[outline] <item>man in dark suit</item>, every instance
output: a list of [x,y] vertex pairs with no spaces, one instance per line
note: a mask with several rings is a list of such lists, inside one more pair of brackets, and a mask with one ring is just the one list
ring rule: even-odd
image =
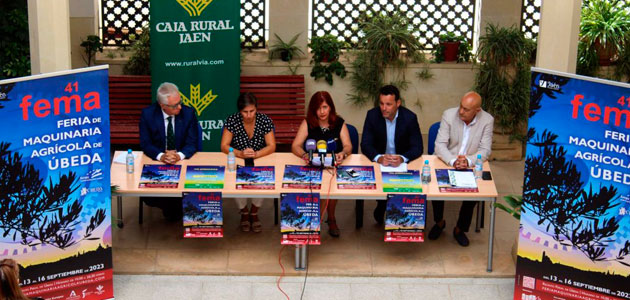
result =
[[[194,110],[189,107],[183,105],[177,86],[171,83],[165,82],[160,85],[157,91],[157,102],[146,108],[142,112],[139,126],[140,134],[140,145],[144,153],[149,157],[167,164],[174,164],[181,160],[192,157],[198,150],[199,140],[199,125]],[[180,220],[182,213],[181,198],[148,198],[143,199],[148,205],[162,208],[164,216],[169,220]]]
[[[380,89],[379,100],[379,107],[368,111],[363,128],[361,147],[362,153],[370,159],[384,166],[398,167],[401,164],[418,158],[423,153],[423,142],[416,114],[406,108],[401,106],[401,102],[399,90],[394,85],[386,85]],[[374,211],[374,219],[381,225],[384,221],[384,214],[386,207],[387,200],[378,200],[376,209]]]

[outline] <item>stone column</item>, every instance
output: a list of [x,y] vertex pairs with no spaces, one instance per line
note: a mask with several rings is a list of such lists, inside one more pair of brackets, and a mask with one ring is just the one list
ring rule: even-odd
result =
[[309,0],[269,0],[269,8],[268,6],[270,24],[269,25],[269,45],[273,45],[276,40],[275,33],[284,41],[287,42],[291,40],[298,32],[300,35],[295,44],[306,54],[308,37],[308,16]]
[[29,39],[30,43],[31,67],[32,75],[44,73],[71,69],[70,37],[69,16],[69,0],[28,0]]
[[556,0],[552,1],[543,1],[541,11],[540,30],[538,36],[538,42],[536,66],[542,68],[564,72],[575,73],[577,61],[577,53],[581,8],[581,0]]

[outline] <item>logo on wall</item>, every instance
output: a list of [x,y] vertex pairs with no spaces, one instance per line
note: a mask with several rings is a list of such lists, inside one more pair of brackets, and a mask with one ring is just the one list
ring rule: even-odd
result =
[[203,11],[213,0],[177,0],[177,1],[188,13],[191,17],[194,16],[200,16]]
[[181,97],[184,104],[194,108],[198,116],[201,116],[202,112],[219,96],[212,94],[212,90],[209,90],[202,98],[201,95],[200,89],[200,84],[194,85],[190,84],[190,93],[189,97],[180,92]]

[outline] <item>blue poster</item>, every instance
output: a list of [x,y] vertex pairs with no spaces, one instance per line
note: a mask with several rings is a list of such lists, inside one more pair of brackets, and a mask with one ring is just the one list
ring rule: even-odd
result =
[[630,85],[578,76],[535,69],[532,73],[530,109],[523,192],[524,204],[522,208],[514,299],[630,299],[630,232],[630,122]]
[[305,245],[318,245],[321,243],[320,232],[320,197],[319,193],[281,193],[281,229],[282,237],[281,244],[286,245],[295,245],[300,244]]
[[384,241],[389,242],[424,242],[424,233],[426,218],[426,194],[387,194],[387,204],[385,216],[385,236]]
[[0,81],[0,126],[2,133],[0,140],[0,232],[0,258],[12,258],[22,266],[20,273],[23,289],[27,295],[53,299],[66,298],[70,295],[77,295],[85,299],[113,299],[110,170],[108,70],[105,66]]
[[183,195],[183,216],[184,238],[218,238],[223,237],[222,192],[185,192]]

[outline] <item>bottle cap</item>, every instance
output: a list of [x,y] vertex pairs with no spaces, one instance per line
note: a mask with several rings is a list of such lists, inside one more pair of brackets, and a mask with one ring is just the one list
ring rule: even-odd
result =
[[479,159],[481,159],[481,154],[478,154],[477,157]]
[[132,149],[128,149],[128,153],[132,153]]
[[231,146],[229,149],[229,152],[233,152],[233,148]]
[[429,164],[429,161],[427,160],[426,159],[424,163],[426,164]]

